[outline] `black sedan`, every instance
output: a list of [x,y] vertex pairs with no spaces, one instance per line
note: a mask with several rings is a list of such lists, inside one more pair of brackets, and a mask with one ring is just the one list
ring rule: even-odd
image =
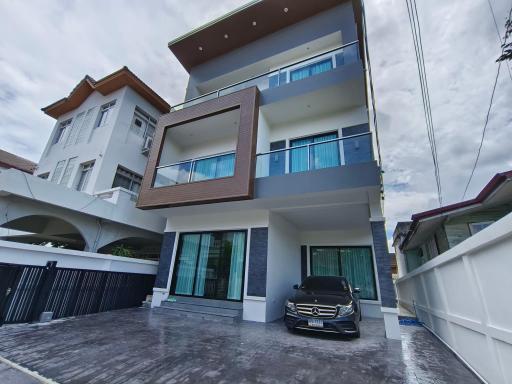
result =
[[295,284],[296,294],[286,301],[284,322],[289,330],[310,330],[342,334],[356,337],[360,337],[359,323],[361,319],[361,310],[358,295],[359,291],[358,287],[353,289],[345,277],[317,276],[311,276],[306,278],[300,286]]

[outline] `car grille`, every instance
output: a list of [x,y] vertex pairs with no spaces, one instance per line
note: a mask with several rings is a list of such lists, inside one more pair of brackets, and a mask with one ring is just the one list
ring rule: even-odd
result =
[[312,317],[317,318],[334,318],[336,314],[337,308],[334,306],[323,305],[313,304],[296,304],[296,308],[298,313],[304,316]]

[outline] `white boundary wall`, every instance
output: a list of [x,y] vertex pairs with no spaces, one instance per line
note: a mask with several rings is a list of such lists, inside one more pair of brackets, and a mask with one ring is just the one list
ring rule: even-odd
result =
[[411,310],[415,310],[419,319],[487,383],[512,383],[512,212],[492,225],[396,281],[398,296],[401,305]]
[[0,241],[0,263],[19,264],[24,265],[45,266],[48,261],[57,261],[57,267],[64,268],[85,269],[90,270],[148,274],[157,274],[158,262],[124,257],[63,249],[34,245],[5,241]]

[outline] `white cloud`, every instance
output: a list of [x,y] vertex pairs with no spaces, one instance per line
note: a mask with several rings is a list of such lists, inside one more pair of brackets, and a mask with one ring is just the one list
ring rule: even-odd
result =
[[[0,34],[0,146],[4,149],[37,161],[54,124],[53,120],[42,113],[39,109],[65,96],[85,74],[100,78],[126,65],[170,103],[175,104],[183,99],[187,74],[166,46],[168,41],[245,3],[239,0],[196,0],[187,2],[176,0],[154,2],[121,0],[110,1],[92,0],[84,1],[43,0],[39,1],[0,1]],[[494,61],[501,51],[486,0],[425,0],[418,3],[440,166],[445,202],[452,203],[460,199],[476,154],[497,65]],[[366,0],[369,39],[379,115],[381,147],[386,188],[385,212],[388,218],[388,234],[396,221],[408,219],[412,213],[436,207],[435,186],[423,115],[416,64],[405,2],[401,0]],[[504,66],[499,82],[490,122],[479,165],[468,193],[468,197],[473,197],[495,173],[512,168],[512,152],[510,148],[512,83]],[[492,0],[501,29],[510,4],[508,0]]]

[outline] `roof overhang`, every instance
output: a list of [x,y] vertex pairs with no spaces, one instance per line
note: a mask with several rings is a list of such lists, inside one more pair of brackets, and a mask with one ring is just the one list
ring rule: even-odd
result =
[[[255,0],[221,17],[169,42],[168,47],[188,72],[194,67],[229,52],[248,44],[265,36],[350,0],[323,0],[319,1],[305,0]],[[357,14],[359,10],[358,5],[360,0],[352,0]],[[361,19],[356,16],[356,21]]]
[[420,232],[420,227],[424,227],[427,231],[440,223],[442,223],[447,216],[461,213],[473,209],[477,208],[484,204],[497,204],[504,203],[511,200],[512,195],[508,189],[512,189],[510,181],[512,180],[512,170],[504,172],[495,175],[475,198],[465,201],[426,211],[411,215],[412,224],[402,244],[401,248],[405,250],[408,246],[412,246],[419,242],[410,240]]
[[170,110],[170,105],[131,71],[125,66],[119,70],[97,81],[87,75],[75,87],[71,92],[68,97],[61,99],[46,107],[41,109],[44,113],[56,119],[60,116],[79,107],[87,98],[91,94],[95,91],[99,92],[103,95],[107,95],[125,86],[130,87],[162,113],[168,113]]

